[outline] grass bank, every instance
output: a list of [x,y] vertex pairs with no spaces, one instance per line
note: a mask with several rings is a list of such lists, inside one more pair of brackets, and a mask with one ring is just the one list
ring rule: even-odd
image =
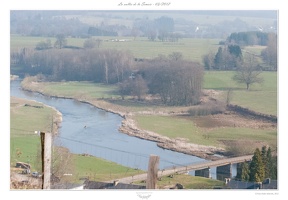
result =
[[[138,128],[151,131],[170,138],[177,139],[183,138],[192,143],[209,146],[213,146],[221,148],[226,147],[227,150],[232,150],[235,146],[235,142],[241,141],[247,141],[245,146],[245,142],[238,143],[243,146],[244,151],[246,145],[250,145],[252,144],[257,145],[257,143],[263,144],[267,144],[275,149],[277,145],[277,129],[272,127],[263,128],[259,128],[259,126],[253,126],[253,123],[249,124],[247,122],[246,127],[238,122],[242,119],[239,118],[237,122],[232,123],[223,115],[217,119],[209,116],[197,117],[162,116],[146,115],[136,115],[133,119],[137,122]],[[248,146],[245,153],[252,153],[255,148],[247,149],[250,146]],[[213,122],[215,125],[211,126]]]
[[[161,180],[157,181],[157,188],[160,189],[165,189],[174,188],[176,184],[181,184],[184,188],[185,189],[206,189],[223,188],[226,186],[225,185],[223,181],[215,180],[207,178],[195,176],[188,175],[182,174],[174,174],[172,178],[168,176],[161,177]],[[136,183],[140,185],[144,185],[144,183],[138,182]]]
[[[14,167],[17,162],[25,162],[30,163],[33,171],[41,171],[41,166],[40,143],[40,137],[35,132],[35,130],[47,131],[51,130],[51,124],[52,116],[57,116],[58,114],[55,110],[40,103],[34,101],[30,101],[13,97],[10,98],[10,111],[11,115],[10,120],[10,166]],[[79,181],[79,178],[84,177],[88,177],[92,180],[98,180],[100,181],[117,179],[121,177],[130,176],[141,173],[141,171],[122,166],[115,163],[94,157],[71,154],[71,156],[73,165],[75,165],[72,177],[73,181]]]
[[15,163],[19,161],[24,162],[28,162],[32,165],[32,169],[39,171],[41,168],[41,163],[39,163],[40,155],[40,138],[35,131],[47,131],[51,132],[52,127],[51,127],[53,116],[55,120],[59,117],[57,111],[49,107],[43,105],[34,101],[30,101],[13,97],[11,97],[10,100],[10,158],[11,166],[15,166]]

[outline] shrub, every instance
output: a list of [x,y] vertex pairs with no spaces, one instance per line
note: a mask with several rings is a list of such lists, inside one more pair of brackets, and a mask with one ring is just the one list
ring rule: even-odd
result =
[[203,116],[207,115],[223,113],[225,110],[225,105],[222,103],[206,103],[208,104],[200,105],[196,106],[188,110],[188,113],[192,116]]

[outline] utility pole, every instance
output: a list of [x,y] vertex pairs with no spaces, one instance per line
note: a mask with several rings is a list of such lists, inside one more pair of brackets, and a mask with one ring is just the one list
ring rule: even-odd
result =
[[154,155],[150,155],[149,163],[148,167],[148,171],[146,185],[146,189],[156,189],[156,185],[158,177],[158,168],[159,160],[159,156]]
[[50,189],[51,171],[51,155],[52,141],[52,137],[51,133],[40,132],[41,142],[41,150],[42,168],[42,189]]

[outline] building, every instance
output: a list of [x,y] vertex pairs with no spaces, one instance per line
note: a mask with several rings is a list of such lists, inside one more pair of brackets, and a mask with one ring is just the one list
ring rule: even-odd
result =
[[232,180],[226,179],[226,189],[277,189],[277,180],[266,179],[265,181],[257,183],[258,182],[247,182],[235,180]]

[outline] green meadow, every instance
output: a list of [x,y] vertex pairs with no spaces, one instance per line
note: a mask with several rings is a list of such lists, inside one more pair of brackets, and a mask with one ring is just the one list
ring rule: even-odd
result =
[[[160,189],[169,189],[170,187],[174,187],[177,183],[183,185],[184,189],[197,189],[195,190],[201,189],[205,189],[224,188],[225,186],[223,181],[222,181],[211,179],[206,178],[198,176],[194,176],[183,174],[174,174],[172,178],[168,176],[165,176],[161,177],[161,180],[157,181],[157,188]],[[140,182],[135,182],[140,185],[144,185],[144,183]]]
[[277,103],[278,98],[277,87],[278,82],[277,77],[277,72],[263,72],[260,76],[264,79],[263,83],[259,84],[256,83],[252,85],[250,90],[248,92],[245,88],[245,84],[238,84],[232,80],[232,76],[236,73],[232,71],[205,71],[203,87],[206,89],[211,89],[221,91],[223,91],[223,95],[222,98],[225,99],[226,98],[228,89],[232,89],[231,100],[230,104],[236,104],[249,109],[262,113],[266,114],[277,115],[277,109],[278,101]]
[[[126,51],[130,52],[134,57],[139,58],[154,58],[159,55],[163,55],[167,56],[174,52],[182,52],[183,58],[189,60],[202,63],[202,56],[210,51],[216,52],[219,46],[218,44],[220,40],[218,39],[201,39],[185,38],[181,39],[177,42],[170,42],[150,41],[146,38],[142,37],[137,37],[134,41],[134,38],[130,37],[94,37],[102,40],[102,44],[100,45],[100,49],[114,49]],[[34,49],[39,41],[45,41],[50,38],[52,46],[56,40],[55,38],[37,37],[30,37],[15,35],[10,35],[10,43],[11,51],[16,50],[20,48],[29,48]],[[79,38],[67,38],[67,45],[74,46],[82,48],[84,43],[85,39]],[[122,42],[116,41],[111,41],[116,39],[121,40],[121,39],[126,40]]]
[[[260,84],[254,84],[249,91],[247,91],[244,84],[238,84],[231,79],[236,72],[230,71],[205,71],[203,85],[203,89],[211,89],[221,92],[219,98],[224,101],[227,96],[228,89],[232,89],[231,98],[231,104],[235,104],[265,114],[277,115],[277,106],[278,104],[277,99],[278,95],[277,88],[277,72],[263,72],[261,75],[264,81]],[[107,99],[114,98],[119,99],[120,97],[117,91],[117,87],[114,85],[110,85],[88,82],[51,82],[47,83],[42,83],[35,89],[46,94],[58,96],[63,96],[72,98],[89,99]],[[144,104],[139,102],[121,101],[113,101],[112,103],[131,111],[148,111],[146,110],[154,111],[166,109],[167,110],[181,110],[182,108],[151,105]],[[28,82],[24,87],[31,87]]]
[[[28,162],[32,165],[32,169],[37,170],[41,169],[41,164],[39,164],[40,154],[40,137],[35,131],[51,131],[51,121],[55,111],[51,108],[45,106],[39,103],[33,101],[29,101],[22,99],[11,97],[10,102],[10,162],[11,166],[15,166],[15,163],[19,161],[22,162]],[[32,106],[41,106],[41,108],[37,108]]]
[[51,94],[57,96],[61,96],[73,98],[89,97],[90,98],[107,98],[118,97],[117,92],[117,87],[112,85],[107,85],[98,83],[84,82],[51,82],[47,83],[44,83],[42,86],[41,84],[42,92],[46,94]]
[[[26,100],[12,97],[10,102],[11,106],[10,107],[11,112],[10,123],[10,166],[14,167],[17,162],[25,162],[31,164],[32,171],[41,171],[41,157],[40,146],[41,148],[40,140],[40,136],[35,133],[35,130],[41,130],[41,131],[50,129],[52,116],[56,114],[55,110],[42,104]],[[125,167],[115,163],[98,158],[72,154],[72,161],[75,165],[75,170],[73,173],[73,181],[79,181],[79,178],[84,177],[90,177],[91,180],[97,180],[101,181],[108,180],[112,180],[123,177],[143,173],[143,171]],[[32,106],[43,106],[43,108],[36,108]],[[25,106],[25,104],[29,104],[30,106]]]
[[[210,146],[223,147],[223,140],[235,140],[235,141],[244,139],[251,141],[262,141],[267,143],[275,149],[277,140],[277,134],[276,130],[267,130],[247,128],[234,127],[230,126],[226,127],[220,127],[222,126],[212,128],[200,127],[195,124],[193,117],[166,116],[142,115],[137,115],[133,118],[136,121],[139,128],[146,130],[152,131],[165,136],[176,139],[179,138],[186,138],[189,142],[197,144]],[[204,118],[202,120],[210,120]]]
[[[152,131],[171,138],[186,138],[189,142],[204,145],[209,145],[219,147],[233,148],[234,143],[232,141],[244,141],[240,146],[251,148],[251,142],[268,144],[275,149],[277,145],[277,128],[266,129],[247,127],[234,127],[230,124],[223,122],[224,126],[220,124],[214,127],[208,127],[213,123],[218,123],[208,118],[196,119],[192,117],[170,116],[148,115],[142,114],[146,111],[154,113],[163,112],[181,112],[190,108],[188,107],[167,107],[163,105],[151,105],[139,102],[128,100],[120,100],[116,87],[86,82],[53,82],[51,83],[40,83],[37,87],[32,89],[37,90],[41,89],[45,93],[51,95],[57,95],[75,98],[80,98],[89,101],[93,101],[99,99],[108,101],[110,104],[106,107],[115,109],[124,112],[134,112],[133,118],[139,127],[139,128]],[[239,105],[261,113],[268,114],[277,115],[277,72],[263,72],[261,75],[265,81],[260,85],[254,84],[249,91],[246,91],[245,86],[236,84],[232,79],[234,72],[228,71],[211,71],[205,72],[204,81],[204,89],[212,89],[219,92],[218,98],[224,101],[227,95],[227,90],[232,88],[231,103]],[[200,120],[204,127],[198,126],[196,122]],[[228,145],[224,141],[230,141]]]

